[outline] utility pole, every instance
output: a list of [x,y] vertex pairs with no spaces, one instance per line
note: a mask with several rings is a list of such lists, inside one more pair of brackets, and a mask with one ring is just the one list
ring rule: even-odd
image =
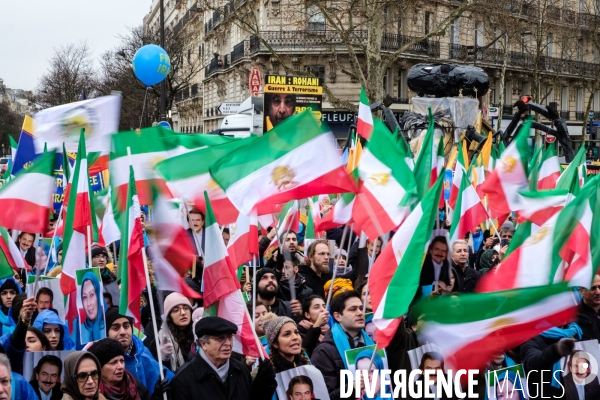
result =
[[[160,84],[161,85],[160,108],[160,118],[159,116],[160,121],[166,121],[166,110],[165,112],[166,104],[166,83],[164,79]],[[160,0],[160,47],[164,49],[165,46],[164,41],[164,0]]]

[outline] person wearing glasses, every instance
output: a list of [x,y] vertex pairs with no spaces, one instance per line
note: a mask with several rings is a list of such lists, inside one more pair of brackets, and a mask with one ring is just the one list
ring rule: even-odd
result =
[[100,268],[101,276],[104,285],[107,285],[113,282],[117,282],[117,277],[107,266],[109,262],[111,262],[108,251],[105,247],[98,246],[94,246],[91,251],[92,255],[92,267],[96,267]]
[[[192,306],[188,298],[177,292],[173,292],[166,297],[164,301],[164,313],[166,320],[166,325],[163,326],[158,335],[160,346],[160,356],[164,365],[175,373],[181,367],[194,355],[191,352],[194,345],[194,339],[192,317]],[[156,352],[156,344],[148,342],[146,345],[152,352]]]
[[195,325],[195,332],[198,339],[197,343],[199,347],[198,352],[190,361],[178,370],[171,383],[171,399],[188,400],[202,398],[213,400],[232,400],[271,399],[275,392],[277,386],[275,373],[271,362],[267,359],[260,362],[254,379],[252,379],[248,368],[241,362],[231,357],[233,350],[233,335],[239,330],[237,325],[225,319],[218,317],[204,317]]
[[99,385],[101,373],[101,366],[99,361],[92,353],[85,351],[76,351],[67,356],[64,362],[64,376],[61,388],[63,395],[62,400],[106,400],[105,396],[99,392]]
[[117,340],[106,338],[93,343],[88,349],[90,353],[94,354],[100,363],[101,367],[99,386],[99,392],[108,399],[131,400],[158,400],[163,398],[162,393],[155,393],[151,398],[146,387],[135,378],[133,374],[125,369],[124,351],[121,345]]

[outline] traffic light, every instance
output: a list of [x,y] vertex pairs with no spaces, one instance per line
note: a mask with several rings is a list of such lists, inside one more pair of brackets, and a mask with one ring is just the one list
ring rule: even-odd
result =
[[520,101],[522,101],[524,103],[528,103],[532,101],[532,96],[526,95],[521,95],[520,97]]

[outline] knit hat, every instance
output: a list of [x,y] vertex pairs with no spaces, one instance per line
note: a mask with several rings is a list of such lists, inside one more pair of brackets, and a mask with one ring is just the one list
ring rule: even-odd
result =
[[21,293],[21,289],[13,277],[8,277],[0,287],[0,292],[6,290],[13,289],[17,293]]
[[503,229],[514,230],[514,224],[510,221],[508,220],[504,222],[500,228],[499,231],[502,231]]
[[488,249],[483,252],[480,257],[479,263],[480,265],[480,269],[491,269],[497,263],[493,261],[492,260],[493,256],[498,253],[496,251],[492,249]]
[[91,252],[92,258],[98,255],[102,254],[106,256],[108,259],[108,252],[106,249],[106,248],[99,246],[93,246]]
[[120,356],[124,356],[124,351],[122,346],[120,342],[114,339],[109,338],[105,338],[95,342],[88,348],[88,351],[96,356],[102,367],[109,362],[114,358]]
[[188,298],[181,294],[177,292],[173,292],[167,296],[164,301],[164,316],[168,316],[173,308],[179,305],[186,305],[192,308],[192,306]]
[[[333,297],[334,297],[346,291],[354,290],[351,279],[341,278],[336,278],[334,282],[333,289]],[[329,280],[324,284],[325,297],[329,297],[329,290],[331,286],[331,280]]]
[[108,309],[105,314],[105,322],[106,330],[108,331],[113,323],[118,319],[123,318],[125,318],[129,320],[130,324],[133,324],[133,321],[131,317],[124,315],[120,314],[119,311],[119,307],[115,306],[108,308]]
[[263,329],[265,333],[269,346],[272,347],[273,342],[276,340],[279,333],[284,324],[290,322],[296,324],[291,318],[283,316],[278,316],[273,313],[266,313],[262,319]]
[[273,269],[265,267],[263,267],[256,272],[256,282],[260,282],[262,278],[265,274],[270,273],[276,276],[275,272]]

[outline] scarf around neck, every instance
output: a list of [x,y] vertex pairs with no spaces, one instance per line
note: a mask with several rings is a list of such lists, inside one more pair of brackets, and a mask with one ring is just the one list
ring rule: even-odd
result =
[[[339,323],[334,323],[331,329],[332,335],[333,340],[338,351],[344,364],[346,369],[348,368],[345,352],[351,349],[348,336]],[[363,329],[361,333],[365,346],[373,345],[374,343],[368,335]]]
[[101,393],[109,400],[141,400],[141,398],[136,385],[136,381],[132,374],[125,369],[122,381],[117,385],[112,385],[102,380],[100,382],[99,388]]

